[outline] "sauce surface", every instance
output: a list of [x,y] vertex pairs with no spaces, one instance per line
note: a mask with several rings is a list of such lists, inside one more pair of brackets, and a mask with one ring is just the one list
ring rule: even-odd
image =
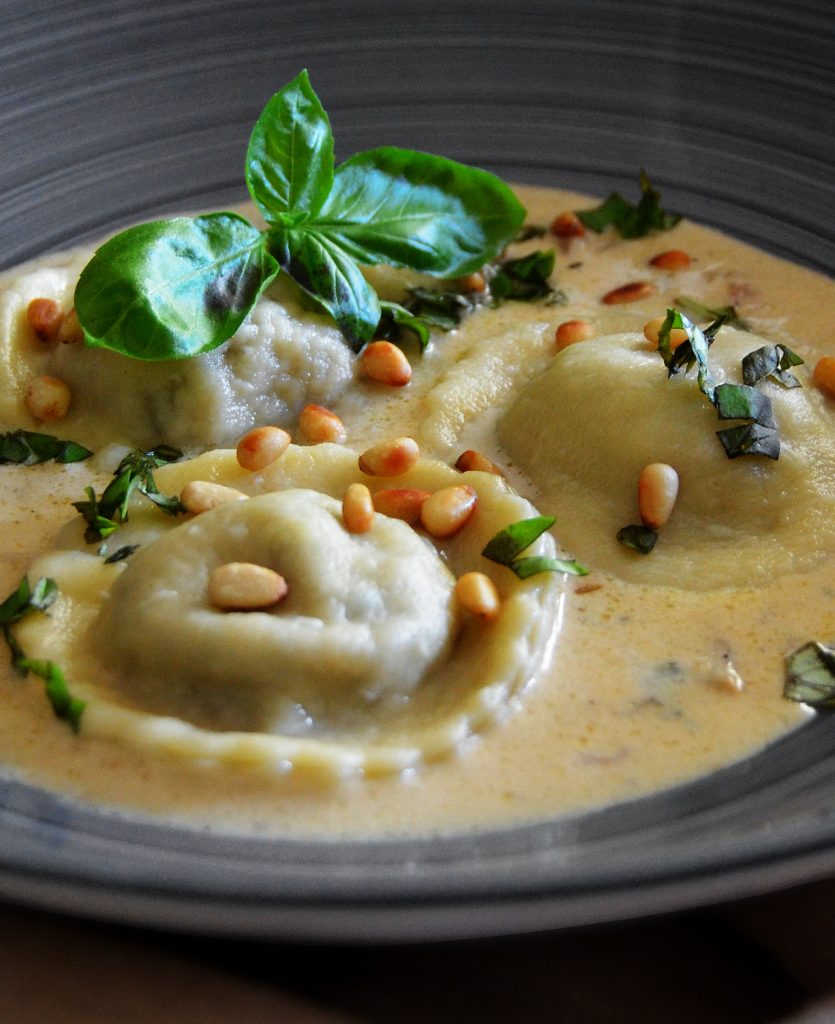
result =
[[[591,575],[568,581],[562,626],[551,664],[516,700],[504,719],[473,739],[455,756],[398,777],[347,780],[318,786],[286,776],[208,767],[140,754],[113,741],[72,733],[52,716],[38,680],[17,678],[4,660],[0,677],[0,757],[8,773],[89,801],[204,827],[281,835],[330,837],[445,833],[529,822],[639,796],[710,772],[752,753],[805,721],[809,711],[782,698],[784,655],[808,640],[835,638],[835,561],[830,551],[802,574],[788,573],[757,585],[703,590],[628,581],[585,560]],[[557,251],[556,283],[567,292],[567,303],[559,306],[513,303],[472,315],[455,333],[438,336],[423,359],[413,358],[414,378],[408,388],[387,390],[359,381],[333,406],[348,427],[347,443],[359,449],[390,435],[413,435],[426,453],[452,463],[465,448],[481,449],[507,469],[516,489],[558,522],[572,512],[540,481],[531,481],[509,463],[496,438],[496,422],[523,385],[554,360],[554,328],[565,319],[590,319],[598,335],[640,330],[678,295],[693,295],[710,307],[734,303],[768,341],[787,343],[811,365],[832,350],[824,334],[827,311],[835,310],[835,284],[821,277],[693,224],[682,223],[670,232],[626,243],[608,234],[562,245],[549,238],[526,242],[520,253],[553,244]],[[12,591],[34,557],[52,548],[88,482],[100,487],[108,479],[80,466],[0,467],[4,556],[0,565],[0,595]],[[557,212],[592,205],[588,198],[542,189],[519,189],[531,223],[550,223]],[[655,295],[627,306],[605,306],[599,300],[609,289],[640,278],[654,282]],[[684,249],[695,259],[691,269],[673,274],[647,270],[649,257],[670,248]],[[461,399],[460,373],[473,383]],[[444,398],[455,387],[455,403]]]

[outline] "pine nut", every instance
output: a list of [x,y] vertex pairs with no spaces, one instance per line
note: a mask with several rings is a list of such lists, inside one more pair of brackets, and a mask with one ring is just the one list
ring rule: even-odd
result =
[[306,440],[314,444],[325,443],[343,443],[346,436],[345,426],[339,416],[321,405],[311,404],[303,408],[299,417],[299,427]]
[[363,483],[352,483],[347,489],[343,497],[342,508],[343,523],[348,532],[358,534],[368,532],[373,524],[375,511],[370,491]]
[[682,250],[671,249],[657,254],[649,260],[649,264],[657,269],[671,271],[688,269],[691,264],[691,259],[688,253]]
[[[644,325],[643,332],[646,339],[651,343],[654,348],[658,347],[660,331],[664,323],[666,318],[662,316],[653,319],[649,321]],[[675,350],[678,346],[687,340],[687,335],[686,331],[680,328],[675,328],[670,331],[670,343],[671,349]]]
[[71,393],[67,383],[57,378],[45,375],[36,377],[30,381],[24,399],[27,409],[34,418],[43,421],[58,421],[64,419],[68,414],[71,403]]
[[456,280],[457,289],[463,292],[474,293],[481,293],[485,291],[486,287],[486,281],[484,275],[480,272],[475,272]]
[[207,481],[197,480],[186,483],[180,495],[180,500],[186,511],[195,514],[199,514],[230,502],[247,498],[246,494],[234,488]]
[[456,598],[462,607],[476,617],[486,621],[490,621],[496,618],[500,609],[500,600],[497,589],[491,579],[483,573],[477,572],[467,572],[456,581],[455,592]]
[[236,451],[237,461],[242,468],[255,472],[263,469],[283,455],[289,446],[291,441],[290,435],[282,428],[271,426],[256,427],[247,433],[239,442]]
[[497,465],[490,460],[487,456],[475,450],[470,449],[463,452],[459,457],[455,464],[455,468],[462,472],[471,471],[475,471],[492,473],[496,475],[503,476],[502,472]]
[[38,338],[46,342],[51,342],[55,340],[64,317],[63,311],[55,300],[47,298],[35,298],[28,304],[26,314],[28,322]]
[[402,488],[398,489],[384,489],[376,492],[373,496],[373,506],[377,512],[389,517],[399,519],[413,525],[419,521],[422,507],[425,501],[431,496],[431,492],[424,490],[412,488]]
[[208,583],[208,595],[211,602],[220,609],[246,611],[271,607],[283,600],[288,591],[287,583],[280,574],[268,568],[251,563],[232,562],[218,566],[210,573]]
[[585,235],[586,229],[584,225],[576,213],[572,211],[563,211],[553,221],[550,229],[553,235],[559,238],[564,238],[581,237]]
[[831,356],[827,356],[820,359],[815,366],[813,372],[813,381],[816,386],[831,398],[835,399],[835,357]]
[[655,292],[655,288],[651,283],[644,281],[638,281],[625,284],[606,293],[600,301],[608,305],[629,303],[647,298]]
[[419,458],[419,447],[413,439],[408,437],[400,437],[392,440],[384,441],[372,446],[360,455],[358,462],[360,471],[370,476],[387,477],[399,476],[413,467]]
[[555,339],[557,352],[576,343],[590,339],[595,333],[593,325],[589,321],[579,320],[570,320],[562,323],[557,327]]
[[477,502],[477,493],[467,485],[453,485],[434,492],[422,505],[420,516],[421,524],[432,537],[443,538],[451,536],[463,527],[474,512]]
[[677,498],[679,486],[679,475],[673,467],[662,463],[654,463],[646,466],[640,473],[638,483],[638,502],[641,518],[645,526],[655,530],[664,525],[672,512]]
[[63,344],[70,344],[79,343],[84,340],[84,333],[74,308],[72,308],[63,319],[57,331],[57,341]]
[[407,385],[411,379],[412,373],[411,365],[402,350],[388,341],[374,341],[367,345],[360,356],[362,370],[366,377],[376,382],[398,387]]

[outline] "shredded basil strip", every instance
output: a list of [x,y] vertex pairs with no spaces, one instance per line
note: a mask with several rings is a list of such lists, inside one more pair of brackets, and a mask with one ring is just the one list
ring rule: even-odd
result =
[[10,650],[13,667],[21,674],[26,674],[20,667],[25,654],[14,636],[11,627],[34,611],[46,612],[58,596],[58,588],[53,579],[45,577],[39,578],[33,589],[29,582],[28,577],[24,576],[16,588],[0,605],[0,629]]
[[786,388],[801,387],[800,382],[788,368],[804,364],[804,360],[785,345],[778,344],[764,346],[749,353],[742,360],[743,381],[747,385],[754,387],[766,380],[770,379]]
[[733,305],[713,308],[708,307],[696,299],[688,296],[678,296],[674,300],[675,307],[695,318],[707,322],[719,320],[742,331],[750,332],[751,326],[746,320],[739,316]]
[[93,454],[90,450],[74,441],[61,439],[50,435],[18,429],[0,435],[0,464],[31,465],[52,461],[62,464],[68,464],[86,460]]
[[835,708],[835,647],[812,641],[804,645],[790,654],[786,659],[786,676],[783,696],[793,701],[805,703],[817,708],[830,709]]
[[589,571],[574,560],[549,558],[545,556],[518,557],[544,533],[554,525],[555,519],[549,516],[539,516],[511,524],[496,534],[483,549],[482,555],[492,561],[512,569],[521,580],[536,574],[547,571],[561,572],[573,575],[587,575]]
[[75,733],[79,732],[83,713],[86,707],[86,701],[76,697],[72,693],[62,669],[50,660],[46,660],[23,658],[19,664],[21,669],[39,676],[45,682],[45,691],[56,717],[67,722]]
[[640,524],[632,524],[620,529],[615,537],[619,543],[641,554],[649,554],[654,548],[658,538],[658,534],[650,528]]
[[613,226],[624,239],[633,239],[643,237],[654,231],[666,231],[676,226],[681,219],[680,215],[666,212],[662,209],[660,192],[654,189],[646,172],[641,170],[639,180],[641,195],[637,205],[630,202],[617,192],[613,192],[597,207],[591,210],[576,211],[578,217],[587,228],[597,233],[604,231],[608,226]]

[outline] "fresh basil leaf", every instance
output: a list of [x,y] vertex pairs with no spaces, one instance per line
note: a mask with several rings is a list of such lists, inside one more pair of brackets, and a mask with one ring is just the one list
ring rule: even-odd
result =
[[775,460],[779,459],[780,449],[780,443],[778,431],[775,427],[764,426],[755,422],[719,431],[717,434],[726,452],[727,456],[731,459],[744,455],[762,455]]
[[381,314],[381,308],[376,293],[366,280],[354,260],[332,238],[315,227],[309,226],[301,230],[292,229],[275,232],[272,236],[274,251],[282,267],[304,291],[325,308],[335,321],[356,352],[374,335]]
[[581,576],[588,575],[589,571],[575,560],[558,559],[541,556],[531,556],[516,559],[510,563],[510,567],[520,579],[525,579],[533,575],[543,572],[562,572],[570,575]]
[[525,211],[508,186],[491,173],[438,156],[394,147],[383,147],[355,154],[335,170],[333,189],[314,223],[317,232],[336,242],[352,259],[364,264],[384,263],[442,276],[464,275],[480,269],[509,243],[524,220]]
[[34,588],[31,587],[28,578],[24,576],[14,591],[0,605],[0,626],[7,626],[15,624],[26,615],[33,611],[46,611],[54,602],[58,594],[57,586],[51,578],[42,577],[37,581]]
[[57,463],[66,464],[85,460],[93,454],[89,449],[75,442],[40,433],[23,430],[16,430],[0,435],[0,464],[30,465],[53,461]]
[[[698,383],[701,390],[712,403],[714,399],[714,386],[708,363],[708,353],[714,331],[710,337],[686,317],[675,309],[668,309],[665,319],[659,332],[658,350],[667,366],[669,376],[673,376],[684,364],[689,369],[693,362],[698,363]],[[670,334],[673,329],[684,329],[688,340],[673,351],[670,342]]]
[[554,268],[555,254],[553,250],[539,250],[521,258],[503,261],[497,267],[496,271],[490,279],[490,291],[495,305],[507,300],[532,301],[556,295],[556,290],[552,287],[549,280]]
[[460,325],[464,318],[483,303],[476,293],[465,293],[453,290],[435,290],[427,288],[417,287],[409,290],[409,296],[404,305],[409,312],[430,326],[445,331],[449,331]]
[[329,120],[316,94],[310,85],[307,71],[302,71],[295,79],[272,97],[259,117],[252,132],[246,156],[246,179],[251,196],[268,222],[281,221],[291,214],[291,221],[313,217],[319,212],[332,188],[334,173],[333,140]]
[[57,718],[67,721],[74,732],[79,733],[83,713],[86,707],[86,702],[73,696],[63,672],[53,661],[23,658],[19,663],[20,668],[39,676],[45,683],[46,694]]
[[278,264],[269,252],[261,232],[236,214],[218,213],[193,219],[184,217],[138,225],[117,235],[102,246],[82,272],[75,293],[75,308],[89,345],[111,349],[134,358],[148,360],[186,358],[213,349],[229,339],[239,327],[263,290],[278,273]]
[[734,305],[713,308],[707,307],[696,299],[686,296],[679,296],[674,299],[675,307],[699,320],[706,321],[720,320],[728,325],[747,332],[751,330],[750,324],[738,315]]
[[639,524],[633,524],[619,530],[616,537],[619,543],[641,554],[648,554],[653,550],[658,538],[658,534],[650,528]]
[[113,564],[125,560],[133,554],[140,546],[139,544],[131,544],[122,546],[108,556],[104,551],[104,564]]
[[791,700],[808,704],[814,707],[831,709],[835,707],[835,648],[826,646],[819,642],[809,642],[793,652],[786,659],[786,675],[784,689],[784,696]]
[[425,350],[430,342],[430,324],[425,320],[413,314],[403,306],[397,303],[380,300],[381,314],[381,319],[375,332],[378,337],[391,339],[396,337],[399,330],[409,330],[416,335],[421,351]]
[[800,387],[800,383],[794,375],[789,372],[789,367],[803,364],[804,360],[786,346],[778,344],[764,346],[749,353],[742,359],[743,381],[750,386],[755,386],[769,378],[787,388]]
[[764,427],[776,428],[777,424],[774,417],[771,399],[765,394],[752,387],[728,383],[724,383],[716,386],[714,403],[720,419],[750,419]]
[[586,227],[598,233],[610,226],[614,226],[623,239],[633,239],[643,237],[653,231],[666,231],[677,225],[681,219],[680,215],[667,213],[661,208],[661,193],[654,189],[646,172],[642,169],[639,179],[641,194],[638,204],[633,204],[615,191],[602,204],[591,210],[577,211],[577,216]]
[[520,243],[534,239],[543,237],[548,234],[548,229],[545,225],[524,224],[516,233],[512,240],[515,243]]
[[497,533],[488,543],[482,551],[482,555],[490,560],[509,567],[514,559],[530,546],[544,533],[554,525],[555,521],[554,517],[546,516],[541,516],[515,522]]

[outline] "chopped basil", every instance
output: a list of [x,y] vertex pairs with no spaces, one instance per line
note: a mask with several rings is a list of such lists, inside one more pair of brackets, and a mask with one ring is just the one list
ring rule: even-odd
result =
[[764,427],[776,428],[771,399],[767,395],[753,387],[728,383],[724,383],[716,386],[714,393],[714,404],[720,419],[749,419]]
[[50,435],[18,429],[0,435],[0,464],[30,465],[53,461],[63,464],[73,463],[85,460],[93,454],[89,449],[73,441],[60,439]]
[[78,733],[80,729],[81,719],[87,703],[73,695],[62,670],[53,661],[23,658],[19,664],[22,669],[38,676],[45,682],[45,691],[57,718],[67,721],[74,732]]
[[496,534],[483,549],[482,555],[488,559],[512,569],[521,580],[544,571],[562,572],[574,575],[587,575],[589,571],[573,560],[557,559],[541,556],[518,557],[545,532],[554,525],[555,518],[547,516],[540,516],[511,524]]
[[113,564],[125,560],[131,556],[140,546],[139,544],[130,544],[119,547],[114,553],[108,555],[105,546],[97,552],[102,556],[105,564]]
[[764,426],[756,423],[750,423],[716,432],[730,460],[743,455],[762,455],[775,460],[779,459],[780,449],[779,435],[776,428]]
[[743,379],[745,384],[754,387],[768,378],[787,388],[801,387],[800,382],[788,369],[793,366],[803,365],[804,360],[785,345],[779,344],[764,346],[747,354],[742,360]]
[[721,320],[728,325],[747,332],[751,330],[750,324],[738,315],[734,305],[728,305],[723,307],[709,308],[694,298],[686,296],[678,296],[674,300],[675,307],[699,320],[708,321]]
[[164,495],[158,489],[153,474],[154,469],[180,458],[182,453],[169,446],[162,445],[146,452],[134,450],[123,458],[116,470],[113,479],[107,486],[101,496],[97,497],[92,487],[86,487],[87,500],[72,503],[88,524],[84,537],[90,543],[106,539],[127,521],[129,501],[134,490],[138,490],[167,514],[175,515],[184,510],[178,497]]
[[835,708],[835,647],[825,645],[819,642],[809,642],[793,652],[786,658],[786,677],[783,696],[791,700],[808,704],[814,707],[830,709]]
[[648,554],[653,550],[659,535],[651,528],[638,524],[633,524],[620,529],[616,536],[619,543],[641,554]]
[[534,301],[547,298],[551,304],[566,302],[566,296],[561,292],[553,288],[549,280],[554,268],[555,255],[553,250],[538,250],[528,255],[517,259],[506,260],[497,264],[489,282],[490,291],[494,306],[508,300],[523,301]]
[[0,629],[6,642],[10,648],[13,667],[21,673],[20,663],[26,656],[12,633],[11,627],[29,614],[36,611],[45,612],[54,602],[58,594],[58,588],[53,580],[45,577],[40,578],[32,589],[27,576],[23,576],[17,588],[0,604]]
[[513,239],[513,243],[520,243],[534,239],[543,237],[548,233],[548,229],[545,225],[524,224],[517,232]]
[[639,179],[641,196],[637,204],[631,203],[617,192],[613,192],[604,202],[594,209],[577,211],[577,216],[588,229],[600,233],[610,226],[614,227],[624,239],[633,239],[643,237],[655,230],[662,231],[669,230],[677,225],[681,219],[680,215],[665,212],[660,205],[661,195],[652,185],[645,171],[641,170]]

